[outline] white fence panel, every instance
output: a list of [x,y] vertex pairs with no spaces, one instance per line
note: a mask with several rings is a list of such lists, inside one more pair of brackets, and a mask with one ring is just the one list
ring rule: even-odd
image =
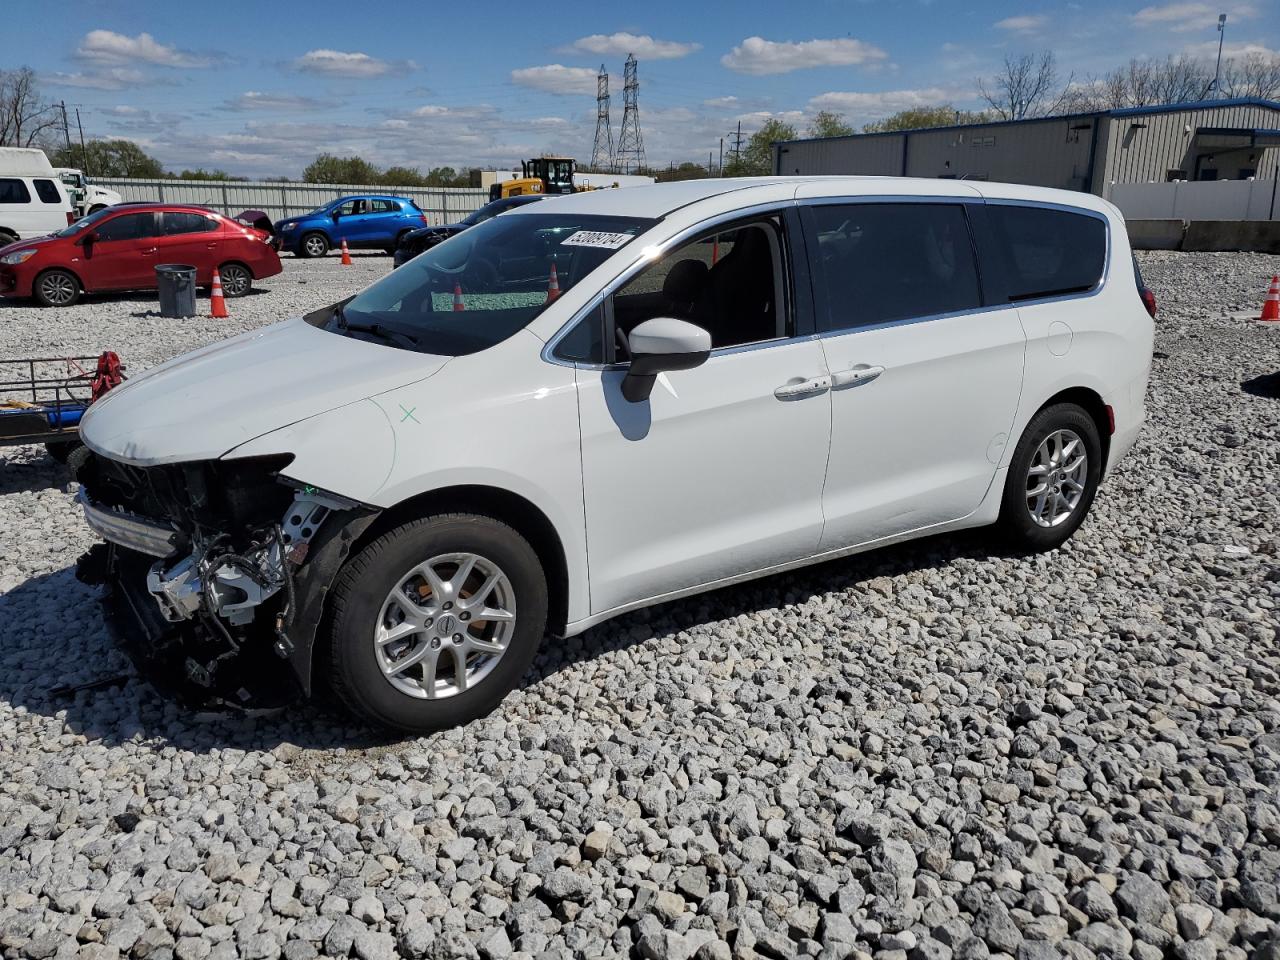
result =
[[1166,183],[1113,184],[1110,198],[1121,210],[1127,219],[1178,219],[1198,221],[1211,220],[1259,220],[1280,219],[1280,208],[1277,204],[1277,180],[1255,180],[1251,181],[1197,181]]
[[373,185],[344,184],[338,185],[264,181],[230,181],[161,179],[93,178],[94,182],[117,190],[125,201],[156,201],[196,204],[212,208],[230,216],[246,209],[262,210],[274,221],[310,211],[344,195],[377,194],[398,196],[412,200],[426,213],[430,225],[454,222],[482,206],[489,199],[486,190],[465,188],[397,188]]

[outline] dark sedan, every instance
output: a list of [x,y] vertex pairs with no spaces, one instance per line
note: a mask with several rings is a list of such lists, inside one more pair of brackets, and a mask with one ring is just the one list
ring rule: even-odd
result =
[[547,199],[546,195],[522,195],[492,201],[456,223],[417,229],[402,237],[394,253],[394,267],[398,267],[412,258],[462,231],[518,206]]

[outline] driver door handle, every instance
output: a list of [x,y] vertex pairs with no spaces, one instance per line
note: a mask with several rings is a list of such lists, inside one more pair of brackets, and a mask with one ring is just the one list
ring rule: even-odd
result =
[[831,379],[832,387],[836,389],[868,383],[879,377],[886,369],[882,366],[871,366],[860,364],[848,370],[839,372],[833,375]]
[[831,378],[823,376],[804,380],[791,381],[776,388],[773,395],[780,400],[793,400],[825,393],[831,386]]

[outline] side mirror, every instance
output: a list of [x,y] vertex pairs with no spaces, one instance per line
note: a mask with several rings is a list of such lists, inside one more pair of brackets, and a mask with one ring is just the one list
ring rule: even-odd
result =
[[81,246],[90,246],[99,239],[99,235],[95,232],[90,232],[78,240],[77,244]]
[[340,210],[334,210],[331,215],[331,217],[335,222],[340,219],[341,215]]
[[628,339],[631,355],[630,367],[622,382],[621,390],[625,399],[634,403],[649,398],[657,373],[697,368],[706,361],[711,349],[711,339],[708,331],[691,323],[673,318],[654,318],[641,323],[633,329]]

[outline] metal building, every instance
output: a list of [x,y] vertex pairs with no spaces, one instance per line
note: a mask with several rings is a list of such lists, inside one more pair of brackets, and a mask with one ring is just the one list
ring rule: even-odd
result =
[[1043,118],[781,142],[774,144],[774,171],[781,174],[863,174],[1003,181],[1086,191],[1109,198],[1112,184],[1225,179],[1276,179],[1280,160],[1280,102],[1258,99],[1232,99],[1117,109]]

